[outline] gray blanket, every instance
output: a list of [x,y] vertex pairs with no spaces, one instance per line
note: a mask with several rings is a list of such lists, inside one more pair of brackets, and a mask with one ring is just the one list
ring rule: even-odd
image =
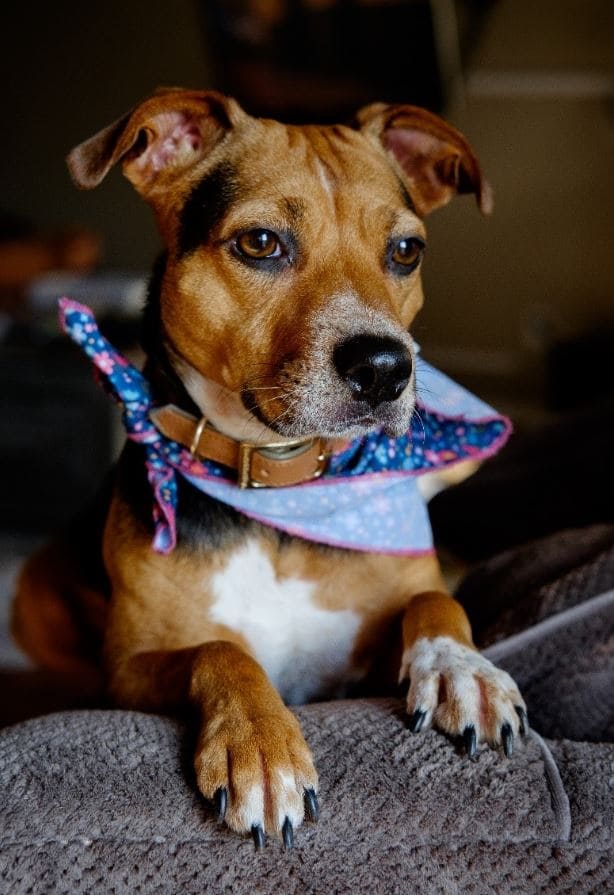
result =
[[[1,892],[173,893],[232,892],[285,893],[523,893],[612,893],[614,889],[614,744],[605,741],[612,733],[614,675],[614,547],[600,542],[581,564],[536,588],[558,589],[555,614],[542,617],[529,628],[493,642],[488,652],[514,674],[525,692],[534,728],[551,738],[546,743],[536,733],[519,746],[511,761],[485,749],[474,765],[460,755],[452,742],[433,732],[413,736],[407,728],[402,703],[396,699],[347,701],[299,707],[296,711],[315,756],[321,779],[321,819],[298,830],[293,852],[285,852],[277,841],[256,854],[250,839],[243,840],[218,825],[192,785],[190,733],[181,723],[162,717],[118,711],[66,712],[24,722],[6,730],[0,740],[0,777],[2,813],[0,872]],[[601,587],[607,566],[613,571],[609,590],[590,593],[596,567]]]

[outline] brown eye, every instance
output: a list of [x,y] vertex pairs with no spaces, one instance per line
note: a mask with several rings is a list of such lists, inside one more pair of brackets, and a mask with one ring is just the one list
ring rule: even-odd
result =
[[412,237],[406,237],[395,242],[392,247],[391,259],[394,264],[406,268],[414,269],[420,260],[423,251],[425,246],[422,240]]
[[409,276],[418,267],[425,247],[425,243],[420,237],[408,236],[407,237],[395,238],[391,239],[388,245],[387,256],[386,260],[389,271],[398,277]]
[[252,229],[239,235],[236,242],[237,249],[240,253],[248,258],[259,260],[280,257],[282,253],[280,241],[277,235],[271,231],[264,229]]

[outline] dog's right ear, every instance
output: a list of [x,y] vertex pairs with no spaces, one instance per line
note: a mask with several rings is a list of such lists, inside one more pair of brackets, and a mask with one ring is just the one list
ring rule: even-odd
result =
[[92,189],[100,183],[115,164],[121,161],[124,174],[147,200],[155,200],[157,191],[168,190],[169,185],[189,167],[209,154],[228,132],[245,114],[235,101],[214,91],[195,91],[170,88],[160,90],[109,126],[73,149],[67,157],[68,168],[76,185],[83,189]]

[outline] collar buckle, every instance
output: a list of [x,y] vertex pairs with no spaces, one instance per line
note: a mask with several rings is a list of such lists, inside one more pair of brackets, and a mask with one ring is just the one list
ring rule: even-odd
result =
[[255,444],[245,442],[239,443],[238,466],[238,486],[242,489],[249,489],[281,487],[280,483],[266,480],[267,476],[266,465],[262,466],[262,471],[260,477],[254,469],[254,455],[259,455],[262,459],[277,461],[277,463],[289,462],[317,446],[318,451],[313,465],[308,472],[295,482],[288,482],[288,484],[299,484],[319,478],[325,471],[332,451],[327,449],[322,439],[317,438],[306,441],[302,439],[283,443]]

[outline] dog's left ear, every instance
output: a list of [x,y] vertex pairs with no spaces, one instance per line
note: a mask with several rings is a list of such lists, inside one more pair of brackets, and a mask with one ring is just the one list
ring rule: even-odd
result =
[[356,121],[362,132],[377,139],[396,162],[419,215],[423,217],[431,211],[446,204],[458,193],[475,193],[479,209],[486,214],[492,212],[493,202],[491,187],[482,174],[476,156],[462,134],[438,116],[424,109],[410,105],[389,105],[378,103],[364,107],[357,113]]

